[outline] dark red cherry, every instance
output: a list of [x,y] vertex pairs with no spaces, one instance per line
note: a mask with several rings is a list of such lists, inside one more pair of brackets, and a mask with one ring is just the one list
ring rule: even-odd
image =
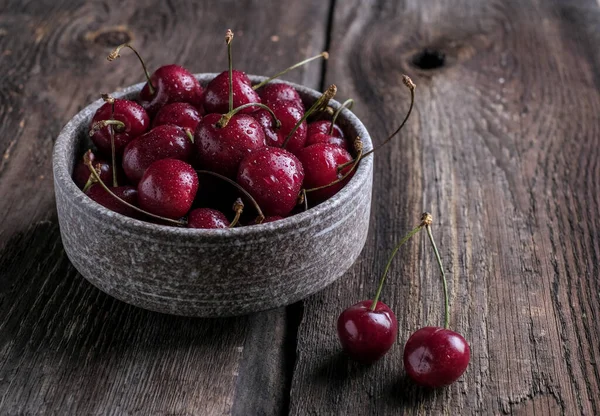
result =
[[[102,181],[108,184],[112,182],[112,169],[111,164],[105,161],[100,159],[96,159],[94,154],[90,152],[90,158],[94,167],[99,174]],[[84,164],[83,160],[79,160],[75,166],[73,173],[73,179],[76,184],[80,189],[84,188],[90,178],[91,173],[88,167]]]
[[[111,126],[114,130],[115,152],[117,156],[122,155],[123,150],[128,143],[136,137],[146,132],[150,126],[150,118],[142,106],[130,100],[114,99],[114,115],[112,115],[112,104],[106,103],[101,106],[96,112],[90,123],[90,130],[98,122],[106,120],[116,120],[124,123],[124,126],[113,125]],[[110,127],[106,126],[101,129],[96,131],[91,137],[91,139],[101,153],[106,156],[111,156],[111,142]]]
[[272,106],[280,104],[292,105],[298,108],[304,113],[305,109],[300,96],[296,90],[291,86],[287,84],[278,82],[270,82],[258,89],[258,93],[261,98],[262,102],[271,108]]
[[161,159],[176,159],[188,162],[191,161],[194,149],[194,145],[184,130],[180,127],[172,125],[160,125],[130,142],[124,150],[122,163],[124,171],[131,183],[136,184],[139,182],[147,168],[154,162]]
[[459,334],[453,331],[439,327],[424,327],[413,333],[406,343],[404,350],[404,364],[407,374],[419,385],[435,388],[445,386],[454,382],[463,374],[467,367],[470,359],[470,349],[465,339]]
[[[229,75],[227,70],[218,75],[206,86],[203,104],[204,108],[207,113],[213,113],[224,114],[229,111]],[[245,104],[250,103],[260,103],[261,100],[258,94],[252,89],[250,80],[243,71],[232,70],[233,102],[233,109]],[[251,107],[241,110],[241,113],[251,113],[258,108]]]
[[187,214],[191,207],[197,192],[199,182],[195,170],[188,164],[182,161],[174,159],[161,159],[153,163],[147,168],[138,185],[138,201],[141,209],[156,215],[177,220]]
[[210,229],[227,228],[231,225],[226,216],[220,211],[208,208],[199,208],[191,211],[188,216],[188,227],[193,228]]
[[396,340],[398,324],[395,315],[391,309],[382,302],[378,301],[374,310],[370,310],[373,300],[364,300],[344,310],[340,315],[337,322],[337,329],[339,338],[344,351],[354,360],[364,363],[371,363],[381,358],[392,346]]
[[[317,133],[321,133],[328,134],[331,126],[331,121],[325,120],[318,120],[320,121],[315,121],[308,124],[307,129],[307,136],[311,136]],[[344,134],[340,127],[336,124],[331,135],[335,137],[344,138]]]
[[287,216],[296,205],[299,193],[302,187],[304,176],[304,169],[298,158],[284,149],[271,147],[266,147],[255,151],[246,156],[240,164],[237,176],[237,182],[252,195],[266,216]]
[[[264,109],[260,109],[251,115],[262,125],[268,146],[278,147],[282,147],[288,134],[289,134],[297,123],[303,117],[304,112],[296,107],[284,103],[280,103],[269,106],[281,123],[281,127],[277,129],[273,125],[273,120],[269,112]],[[291,137],[287,144],[286,149],[294,154],[305,146],[306,138],[306,121],[303,121]]]
[[[89,188],[86,194],[93,200],[112,211],[116,212],[129,217],[136,218],[140,216],[139,212],[129,207],[118,200],[111,195],[99,184],[96,184]],[[129,186],[121,186],[117,187],[108,187],[118,197],[132,205],[138,206],[138,193],[135,187]]]
[[321,143],[327,143],[336,146],[340,147],[348,151],[349,150],[347,141],[343,138],[342,138],[319,132],[307,137],[305,145],[307,147],[314,144]]
[[[304,188],[307,190],[327,185],[342,177],[352,166],[349,166],[338,172],[338,166],[353,160],[349,152],[340,147],[325,143],[318,143],[300,150],[297,154],[298,158],[304,167],[305,174],[304,183]],[[352,178],[351,174],[341,182],[323,189],[308,193],[308,201],[312,203],[319,203],[328,199],[338,192]]]
[[166,105],[159,110],[154,119],[152,125],[154,127],[167,124],[175,125],[188,130],[193,134],[195,131],[198,124],[202,117],[202,115],[198,109],[189,103],[179,102]]
[[234,114],[224,128],[217,127],[217,122],[221,119],[221,115],[213,113],[205,116],[198,125],[195,134],[195,140],[198,162],[203,169],[209,170],[231,178],[235,178],[240,163],[245,156],[252,151],[266,146],[265,136],[262,128],[254,118],[245,114]]
[[197,79],[187,69],[174,64],[159,67],[151,76],[150,80],[154,89],[153,94],[148,84],[144,85],[139,95],[139,99],[140,103],[150,115],[154,115],[165,105],[176,102],[183,102],[188,103],[200,109],[202,104],[203,91],[201,86]]

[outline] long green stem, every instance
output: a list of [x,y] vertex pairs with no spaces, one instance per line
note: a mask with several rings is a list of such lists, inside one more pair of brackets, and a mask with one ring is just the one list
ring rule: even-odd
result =
[[232,76],[233,78],[232,59],[232,48],[231,44],[234,36],[232,31],[229,28],[226,33],[225,40],[227,45],[228,57],[228,71],[229,71],[228,75],[229,79],[228,78],[229,90],[229,112],[233,111],[233,83]]
[[444,269],[442,263],[441,257],[438,250],[433,237],[431,230],[431,226],[427,223],[426,229],[428,236],[434,251],[439,268],[441,273],[443,286],[444,296],[444,308],[445,312],[444,323],[444,328],[447,329],[449,328],[449,321],[450,317],[449,310],[449,302],[447,282]]
[[354,102],[354,100],[352,99],[348,99],[337,109],[333,116],[331,121],[331,125],[328,132],[329,135],[332,135],[335,123],[339,115],[344,108],[348,108],[349,111],[353,106]]
[[219,120],[216,125],[218,128],[222,128],[226,126],[232,117],[240,111],[246,108],[253,107],[258,107],[267,110],[270,114],[273,120],[273,126],[277,129],[281,127],[281,123],[274,113],[267,105],[260,103],[246,103],[230,111],[222,116]]
[[283,143],[282,148],[285,149],[289,141],[296,131],[305,120],[313,113],[319,109],[325,108],[329,102],[335,95],[337,92],[337,87],[332,84],[328,88],[315,102],[305,113],[302,118],[298,121],[294,127],[289,133]]
[[133,48],[129,43],[120,45],[116,48],[107,56],[107,60],[111,61],[111,62],[120,57],[120,50],[125,47],[131,49],[135,54],[139,60],[143,68],[146,77],[149,90],[150,94],[154,96],[155,88],[151,81],[151,78],[144,61],[141,57],[137,50]]
[[[379,149],[390,141],[393,137],[399,133],[406,123],[411,114],[414,105],[415,91],[416,86],[408,76],[403,75],[403,82],[406,87],[410,89],[411,98],[410,105],[404,119],[398,128],[382,143],[376,147],[362,155],[362,159],[368,156]],[[338,166],[338,171],[342,169],[352,163],[351,161]]]
[[392,262],[395,256],[399,250],[408,240],[422,229],[424,225],[423,223],[416,227],[412,230],[396,245],[391,254],[389,258],[380,281],[375,297],[370,308],[373,312],[375,310],[377,303],[382,291],[383,286],[386,280],[387,275]]
[[[116,160],[115,137],[115,134],[113,125],[109,125],[110,134],[111,140],[111,149],[112,167],[112,171],[113,187],[117,187],[118,185],[117,179]],[[103,99],[111,105],[111,119],[114,119],[115,107],[115,102],[114,98],[108,95],[103,94]]]
[[328,52],[325,51],[317,55],[299,62],[284,70],[271,77],[252,87],[253,90],[257,90],[269,82],[283,75],[292,70],[312,61],[318,59],[322,57],[327,60],[329,56]]

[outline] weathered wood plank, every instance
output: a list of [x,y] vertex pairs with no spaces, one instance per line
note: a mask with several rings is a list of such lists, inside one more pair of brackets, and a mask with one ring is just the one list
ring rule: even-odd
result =
[[[135,57],[126,54],[113,65],[104,60],[112,46],[132,39],[151,68],[176,61],[194,72],[217,72],[227,67],[223,35],[228,26],[235,30],[234,65],[250,73],[270,74],[324,48],[329,2],[312,1],[289,5],[273,1],[170,2],[148,1],[80,2],[76,1],[0,2],[0,155],[0,290],[0,414],[86,414],[145,415],[278,414],[286,411],[291,369],[288,361],[295,336],[295,319],[284,308],[248,317],[222,320],[185,319],[148,312],[120,303],[92,287],[74,270],[63,252],[56,223],[51,176],[51,153],[54,138],[67,120],[98,95],[144,79]],[[289,74],[286,78],[315,87],[321,82],[321,67],[318,63]]]
[[[352,1],[336,2],[329,67],[326,82],[336,82],[342,95],[357,98],[356,111],[376,138],[384,138],[401,119],[408,96],[400,81],[401,72],[409,73],[417,85],[417,109],[404,134],[376,158],[372,230],[365,251],[353,270],[336,284],[306,302],[298,337],[298,358],[291,391],[291,415],[372,414],[600,414],[600,326],[600,226],[597,215],[600,210],[600,92],[600,8],[596,1],[401,1]],[[334,324],[339,312],[354,302],[371,297],[391,247],[416,223],[422,210],[431,210],[435,220],[434,228],[450,278],[452,327],[462,333],[471,344],[473,358],[465,376],[451,387],[433,392],[415,388],[404,376],[401,352],[409,334],[421,326],[442,324],[442,293],[434,259],[423,237],[409,244],[397,259],[382,298],[396,311],[400,327],[397,344],[385,358],[369,368],[350,363],[340,353]],[[445,65],[436,69],[418,69],[412,61],[425,49],[446,54]]]

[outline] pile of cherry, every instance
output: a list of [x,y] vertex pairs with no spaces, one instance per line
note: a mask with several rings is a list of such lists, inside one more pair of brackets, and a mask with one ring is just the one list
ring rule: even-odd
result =
[[255,215],[244,219],[244,225],[275,221],[327,200],[341,189],[350,179],[362,153],[361,139],[353,138],[351,147],[342,130],[335,122],[340,111],[334,113],[328,103],[337,89],[333,84],[309,109],[305,109],[299,94],[291,85],[269,81],[285,72],[312,60],[327,56],[326,52],[295,65],[262,83],[253,86],[247,75],[232,68],[231,59],[232,32],[228,31],[226,38],[230,69],[219,74],[203,88],[189,71],[179,65],[164,65],[150,75],[138,52],[128,44],[121,45],[107,57],[110,61],[116,59],[123,48],[128,47],[140,58],[147,80],[136,100],[118,99],[104,95],[105,104],[96,111],[89,126],[89,134],[96,149],[88,151],[75,167],[74,180],[91,199],[112,210],[127,216],[167,225],[186,226],[192,228],[224,228],[242,225],[239,219],[245,204],[252,203]]

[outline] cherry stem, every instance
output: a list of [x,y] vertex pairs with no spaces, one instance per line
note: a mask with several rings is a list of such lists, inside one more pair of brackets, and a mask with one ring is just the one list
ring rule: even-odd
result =
[[87,181],[82,190],[83,193],[86,193],[92,185],[96,183],[96,182],[93,175],[91,173]]
[[431,218],[431,215],[427,213],[423,213],[421,220],[421,223],[402,238],[402,240],[396,245],[391,254],[387,262],[375,296],[370,308],[373,312],[376,309],[377,303],[382,291],[383,286],[386,280],[387,275],[392,262],[400,248],[413,236],[419,232],[423,227],[427,226],[427,220]]
[[298,121],[294,127],[287,136],[282,146],[285,149],[289,141],[296,131],[305,120],[313,113],[319,110],[321,110],[327,107],[329,101],[334,97],[337,92],[337,87],[333,84],[328,87],[328,88],[315,102],[305,113],[302,118]]
[[226,114],[222,115],[222,116],[216,125],[218,128],[222,128],[226,127],[231,118],[240,111],[246,108],[253,107],[259,107],[268,111],[272,117],[273,121],[273,126],[277,129],[281,127],[281,123],[274,113],[269,107],[264,104],[260,103],[248,103],[240,106],[230,111]]
[[318,59],[322,57],[326,60],[329,58],[328,52],[324,51],[317,55],[306,59],[293,65],[271,77],[253,86],[251,89],[256,90],[260,88],[274,79],[278,78],[281,76],[294,69],[304,65],[314,60]]
[[234,181],[226,177],[215,172],[204,170],[195,170],[199,174],[204,174],[213,176],[223,180],[227,182],[236,188],[246,197],[250,200],[259,215],[256,222],[258,224],[262,223],[265,217],[260,207],[254,198],[242,187]]
[[237,198],[233,205],[233,209],[235,213],[235,216],[233,220],[230,224],[229,228],[234,228],[237,224],[238,223],[242,213],[243,213],[244,206],[243,202],[241,198]]
[[354,103],[354,99],[348,99],[337,109],[333,116],[331,121],[331,125],[328,132],[329,135],[332,135],[333,133],[335,123],[339,115],[344,108],[346,108],[349,110],[353,107]]
[[189,129],[185,128],[187,129],[184,129],[187,136],[190,140],[193,145],[194,141],[194,136]]
[[229,112],[233,111],[233,84],[232,77],[233,73],[232,64],[232,48],[231,44],[234,36],[232,31],[229,28],[226,33],[225,39],[227,47],[228,55],[228,72],[229,80],[228,78],[229,94]]
[[126,43],[120,45],[116,48],[107,56],[107,60],[111,62],[115,60],[120,57],[120,50],[125,47],[126,47],[132,50],[138,58],[143,68],[147,81],[149,89],[150,95],[154,95],[155,91],[155,87],[153,85],[148,71],[145,63],[138,52],[130,44]]
[[117,130],[125,128],[125,124],[121,121],[117,120],[102,120],[93,124],[89,132],[90,137],[100,130],[108,126],[115,126]]
[[445,312],[444,319],[444,328],[447,329],[449,328],[450,313],[449,312],[449,302],[447,282],[444,269],[442,263],[441,257],[438,250],[432,234],[431,227],[431,222],[425,225],[427,233],[435,254],[437,262],[441,272],[443,286],[444,296],[444,308]]
[[[404,119],[398,128],[382,143],[373,149],[363,154],[362,157],[363,158],[371,154],[379,149],[390,141],[395,135],[399,133],[406,123],[412,111],[414,104],[415,90],[416,86],[408,76],[403,75],[403,82],[406,87],[410,89],[411,99],[410,106],[408,110]],[[338,170],[342,169],[348,165],[353,162],[347,162],[338,166]]]
[[[111,150],[112,166],[112,170],[113,188],[118,186],[117,178],[116,163],[115,136],[113,125],[109,125],[110,136],[111,140]],[[107,103],[111,105],[111,119],[114,119],[115,105],[115,99],[107,94],[102,94],[102,99]]]
[[170,218],[163,217],[150,213],[135,206],[122,199],[112,192],[106,184],[102,180],[92,165],[89,155],[91,151],[89,149],[84,156],[84,163],[90,170],[90,171],[99,185],[103,187],[103,189],[119,202],[138,212],[156,219],[178,225],[186,225],[185,221],[174,220]]
[[354,143],[355,148],[357,152],[357,156],[352,165],[350,169],[344,174],[340,177],[334,181],[326,185],[321,186],[314,188],[304,190],[304,193],[308,193],[327,188],[341,182],[347,178],[355,169],[360,161],[363,150],[363,146],[360,137],[357,137]]

